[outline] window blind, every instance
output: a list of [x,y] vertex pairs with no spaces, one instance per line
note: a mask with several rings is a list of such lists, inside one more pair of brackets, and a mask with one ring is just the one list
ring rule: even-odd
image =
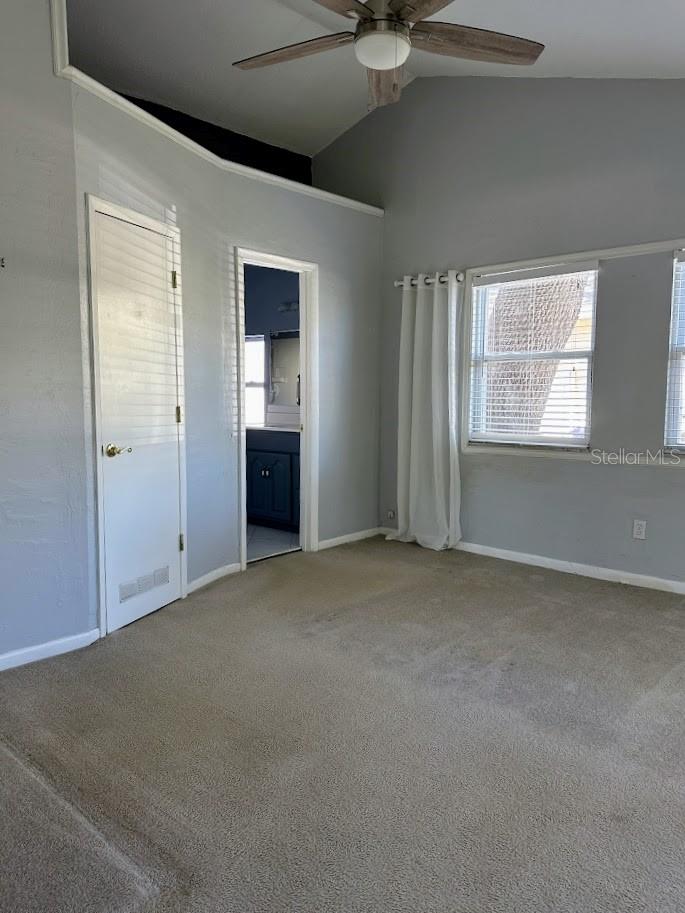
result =
[[685,446],[685,263],[679,256],[675,263],[674,272],[669,361],[665,440],[666,446],[677,447]]
[[509,443],[587,446],[589,442],[592,363],[594,336],[597,268],[562,267],[554,274],[532,275],[500,274],[489,281],[482,275],[472,292],[469,428],[469,440]]

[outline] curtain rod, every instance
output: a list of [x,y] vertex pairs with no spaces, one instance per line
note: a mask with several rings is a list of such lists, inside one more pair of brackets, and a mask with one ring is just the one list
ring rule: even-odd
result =
[[[442,285],[446,285],[448,281],[448,273],[440,273],[437,278],[439,283]],[[425,284],[429,286],[433,285],[436,277],[428,275],[425,279]],[[411,276],[410,283],[412,287],[417,287],[418,283],[418,276]],[[404,279],[394,281],[394,288],[400,288],[404,287]],[[465,277],[463,272],[457,272],[456,277],[457,282],[463,282]]]

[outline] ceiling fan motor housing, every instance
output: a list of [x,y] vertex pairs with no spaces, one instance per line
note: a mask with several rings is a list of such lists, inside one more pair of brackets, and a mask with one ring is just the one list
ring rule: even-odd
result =
[[376,70],[385,70],[392,69],[402,66],[408,58],[411,49],[410,30],[406,23],[396,19],[372,19],[359,22],[355,34],[355,53],[358,60],[368,68]]

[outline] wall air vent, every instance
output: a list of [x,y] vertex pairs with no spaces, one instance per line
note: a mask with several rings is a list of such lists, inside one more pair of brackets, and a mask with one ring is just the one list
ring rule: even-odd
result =
[[156,587],[165,585],[169,583],[169,566],[157,569],[149,574],[143,575],[132,581],[120,584],[119,587],[119,594],[120,604],[129,599],[142,594]]

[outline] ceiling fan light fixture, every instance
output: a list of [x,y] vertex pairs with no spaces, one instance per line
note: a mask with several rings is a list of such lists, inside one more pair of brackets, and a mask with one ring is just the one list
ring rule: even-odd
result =
[[536,63],[545,46],[535,41],[485,29],[434,20],[430,18],[454,0],[316,0],[312,1],[349,19],[357,19],[356,28],[303,41],[236,61],[233,65],[244,71],[284,63],[339,48],[354,43],[356,59],[367,69],[369,109],[399,101],[404,80],[402,69],[412,50],[459,59],[514,65],[530,65]]
[[393,20],[372,20],[360,23],[356,33],[354,47],[357,60],[366,67],[373,70],[388,70],[402,66],[408,58],[411,48],[409,29],[404,23]]

